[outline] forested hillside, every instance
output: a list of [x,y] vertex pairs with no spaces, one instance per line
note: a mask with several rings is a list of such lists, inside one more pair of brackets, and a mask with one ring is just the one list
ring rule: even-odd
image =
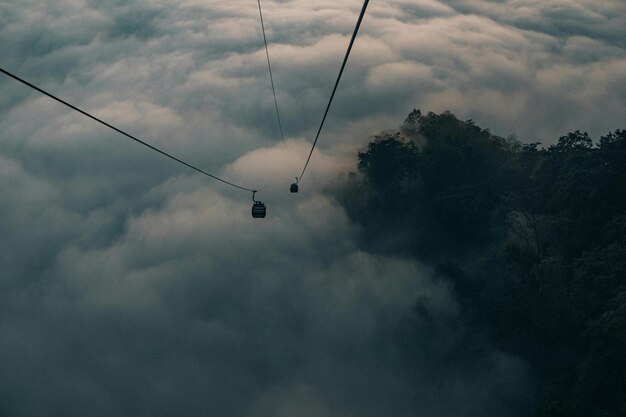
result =
[[502,350],[524,357],[538,377],[537,416],[626,416],[626,131],[619,130],[594,141],[587,134],[577,131],[559,138],[555,145],[544,148],[539,143],[522,144],[513,138],[503,139],[478,126],[472,121],[461,121],[450,113],[422,115],[418,110],[412,112],[398,132],[380,134],[358,157],[357,172],[349,175],[345,186],[338,195],[352,218],[362,226],[362,243],[368,250],[383,253],[400,252],[436,267],[438,277],[452,282],[466,318],[488,333]]

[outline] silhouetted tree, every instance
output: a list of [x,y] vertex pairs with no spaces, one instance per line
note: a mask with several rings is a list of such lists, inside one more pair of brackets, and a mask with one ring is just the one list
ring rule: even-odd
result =
[[424,114],[415,109],[407,118],[399,132],[380,135],[358,157],[359,181],[352,177],[346,196],[357,190],[365,195],[359,202],[346,205],[353,218],[364,226],[363,236],[369,249],[408,252],[427,262],[440,265],[437,275],[453,284],[463,308],[493,332],[502,348],[524,356],[532,363],[543,381],[537,415],[546,416],[626,416],[626,186],[626,131],[618,130],[601,138],[596,148],[587,133],[573,132],[559,138],[556,144],[544,149],[537,143],[521,144],[513,138],[503,139],[478,126],[472,120],[461,121],[449,112]]

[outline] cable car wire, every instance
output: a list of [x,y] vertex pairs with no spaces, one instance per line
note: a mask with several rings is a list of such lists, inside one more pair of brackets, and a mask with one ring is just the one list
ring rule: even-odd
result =
[[264,42],[266,55],[270,78],[272,91],[273,95],[278,125],[283,143],[284,144],[286,143],[282,125],[278,103],[276,93],[275,86],[270,58],[263,16],[261,4],[261,0],[257,0]]
[[0,67],[0,72],[41,93],[97,122],[159,153],[202,174],[225,184],[244,191],[255,193],[257,190],[244,187],[218,177],[207,172],[172,155],[131,135],[116,127],[63,100],[23,79]]
[[362,8],[344,59],[337,79],[320,125],[313,144],[303,169],[298,179],[299,182],[302,178],[308,166],[326,119],[345,68],[363,19],[369,2],[369,0],[364,0]]

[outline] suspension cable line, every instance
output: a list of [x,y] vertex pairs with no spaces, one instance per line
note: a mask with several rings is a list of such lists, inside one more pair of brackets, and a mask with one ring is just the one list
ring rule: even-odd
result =
[[95,121],[131,139],[136,142],[149,148],[177,162],[213,179],[235,188],[245,191],[255,193],[256,189],[247,188],[228,181],[211,174],[168,153],[148,143],[141,140],[106,122],[71,104],[38,87],[0,67],[0,72],[41,93]]
[[278,125],[282,140],[285,145],[285,138],[282,125],[278,103],[276,93],[275,86],[272,69],[269,52],[263,16],[261,4],[261,0],[257,0],[258,4],[259,13],[261,24],[266,55],[273,96]]
[[297,181],[301,180],[308,166],[314,150],[318,141],[321,132],[328,114],[343,73],[345,68],[353,46],[359,30],[367,8],[369,0],[364,0],[363,6],[358,19],[350,42],[345,56],[335,84],[326,109],[309,154],[303,169]]

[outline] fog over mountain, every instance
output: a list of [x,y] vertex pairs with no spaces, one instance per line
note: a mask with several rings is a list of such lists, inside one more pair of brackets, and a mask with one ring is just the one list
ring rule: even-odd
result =
[[380,131],[396,129],[412,108],[453,112],[501,135],[551,144],[562,134],[578,128],[596,137],[622,127],[626,97],[626,10],[622,0],[498,1],[372,1],[320,142],[298,195],[288,195],[288,185],[302,168],[359,11],[361,1],[264,1],[266,25],[287,141],[283,145],[277,131],[256,2],[203,0],[163,1],[11,0],[0,4],[0,65],[123,129],[206,170],[246,186],[264,188],[258,196],[269,204],[265,221],[250,219],[250,195],[205,179],[3,76],[0,82],[0,416],[129,416],[210,415],[231,417],[504,416],[528,415],[535,397],[535,375],[524,360],[497,347],[483,329],[466,320],[450,283],[435,276],[434,265],[406,254],[376,254],[362,244],[362,231],[331,192],[340,173],[355,169],[357,153]]

